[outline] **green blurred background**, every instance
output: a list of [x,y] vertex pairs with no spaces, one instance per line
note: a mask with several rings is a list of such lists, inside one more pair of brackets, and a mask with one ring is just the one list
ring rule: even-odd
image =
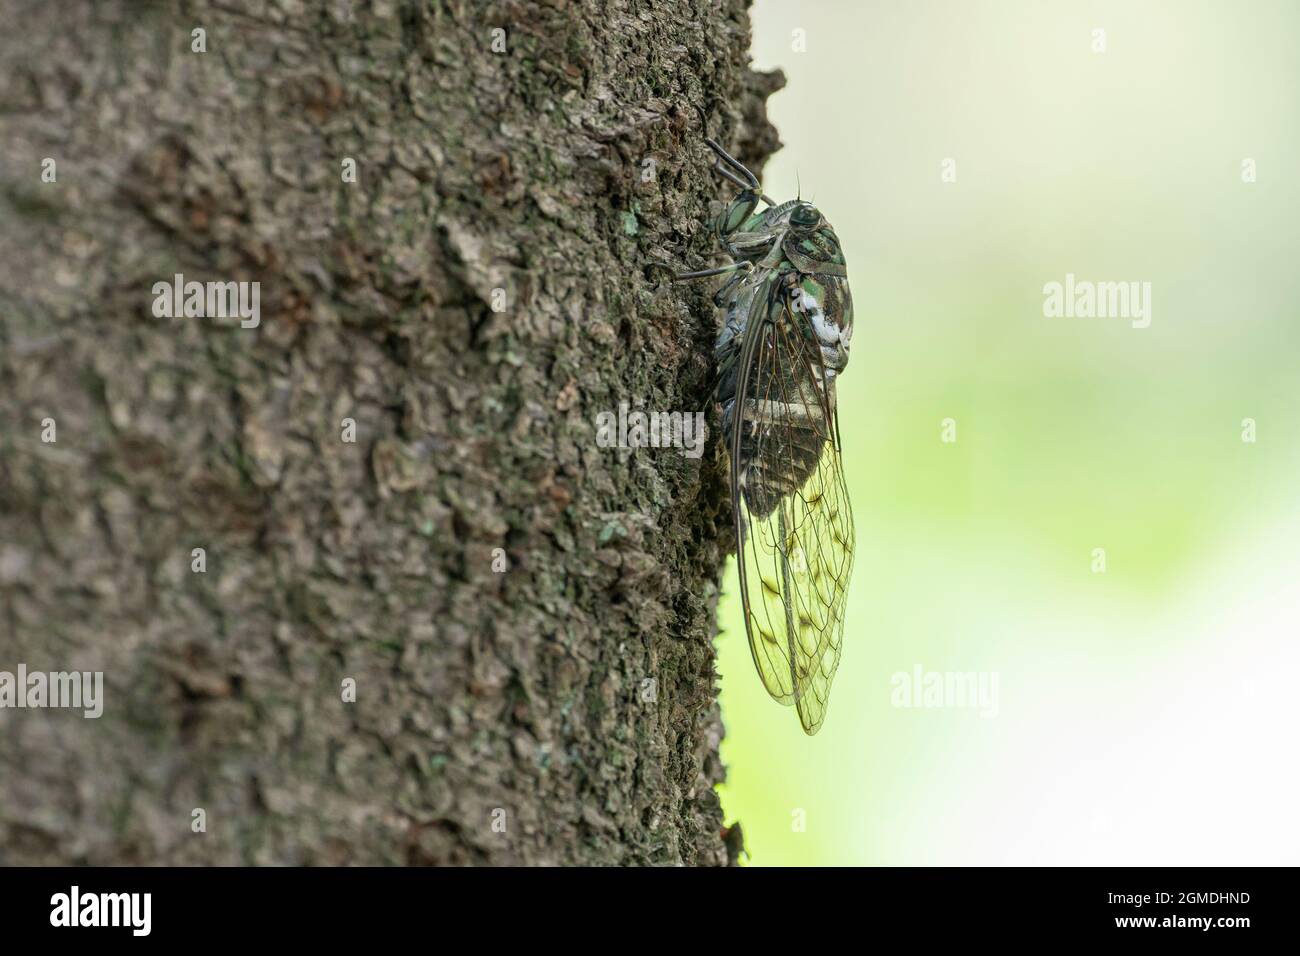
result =
[[[728,781],[721,789],[727,819],[741,821],[752,864],[1299,864],[1297,707],[1300,503],[1293,491],[1300,421],[1297,157],[1300,153],[1300,6],[1293,2],[758,2],[753,10],[755,66],[783,68],[790,83],[769,104],[785,146],[766,167],[764,189],[780,201],[802,190],[835,225],[849,259],[857,322],[852,361],[839,389],[858,544],[844,651],[822,733],[807,739],[794,713],[767,698],[751,662],[730,569],[719,646]],[[1152,283],[1152,325],[1140,330],[1125,319],[1044,318],[1043,286],[1071,274],[1089,280]],[[890,676],[923,669],[998,674],[998,711],[891,707]],[[942,419],[956,420],[957,442],[940,442]],[[1105,548],[1106,573],[1093,573],[1093,548]],[[1242,160],[1255,160],[1257,182],[1242,182]],[[955,159],[956,182],[941,181],[943,160]],[[1257,441],[1242,441],[1244,418],[1256,421]],[[1105,30],[1106,52],[1093,52],[1096,28]]]

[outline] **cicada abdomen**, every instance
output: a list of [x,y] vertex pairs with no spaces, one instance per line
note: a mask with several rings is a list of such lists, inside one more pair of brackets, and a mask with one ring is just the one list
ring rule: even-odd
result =
[[[739,441],[737,479],[748,507],[756,517],[767,518],[782,498],[796,494],[812,476],[828,442],[832,441],[836,411],[835,376],[846,367],[851,329],[851,306],[846,279],[802,274],[789,270],[782,272],[776,299],[786,299],[789,307],[775,310],[754,333],[760,338],[757,355],[771,357],[770,361],[751,361]],[[724,434],[729,434],[734,418],[734,394],[722,392]]]

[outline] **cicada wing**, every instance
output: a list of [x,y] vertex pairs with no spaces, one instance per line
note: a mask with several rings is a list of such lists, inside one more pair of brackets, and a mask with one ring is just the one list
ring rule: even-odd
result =
[[839,661],[853,551],[853,523],[843,471],[835,411],[833,377],[826,374],[819,353],[796,330],[775,283],[754,300],[740,357],[736,399],[731,416],[732,491],[737,523],[738,562],[747,633],[755,664],[768,692],[781,703],[795,705],[805,732],[815,734],[824,719],[831,684]]

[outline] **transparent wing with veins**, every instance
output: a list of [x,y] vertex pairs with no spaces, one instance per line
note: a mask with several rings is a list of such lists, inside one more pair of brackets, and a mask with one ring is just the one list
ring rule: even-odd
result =
[[805,732],[815,734],[823,720],[840,654],[853,555],[853,522],[843,471],[834,401],[834,383],[811,339],[802,335],[774,283],[768,282],[752,302],[741,354],[737,390],[744,381],[744,400],[733,407],[739,426],[732,438],[733,483],[742,597],[751,652],[766,689],[780,703],[795,705]]

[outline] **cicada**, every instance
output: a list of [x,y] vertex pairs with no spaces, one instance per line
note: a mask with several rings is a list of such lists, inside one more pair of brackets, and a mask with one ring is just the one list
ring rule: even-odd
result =
[[768,692],[780,703],[795,706],[804,732],[815,735],[823,723],[841,650],[854,544],[853,521],[842,462],[835,385],[848,360],[854,317],[845,259],[833,228],[817,208],[800,198],[776,204],[763,193],[754,174],[713,140],[706,140],[720,160],[714,169],[742,189],[715,221],[716,238],[733,260],[722,267],[677,274],[681,281],[733,273],[713,298],[723,313],[723,326],[714,348],[718,371],[716,396],[722,407],[722,429],[728,452],[741,593],[747,634],[755,665]]

